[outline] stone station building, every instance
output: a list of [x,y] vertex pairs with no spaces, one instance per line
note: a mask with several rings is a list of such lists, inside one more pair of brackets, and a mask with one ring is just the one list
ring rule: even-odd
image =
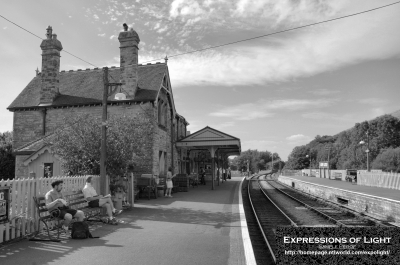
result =
[[[16,178],[25,178],[30,176],[41,177],[45,176],[44,167],[51,167],[51,173],[47,172],[47,176],[64,174],[60,165],[60,158],[51,153],[50,147],[46,145],[44,139],[51,136],[55,129],[62,127],[65,117],[70,115],[89,114],[100,118],[102,114],[102,101],[104,86],[104,76],[103,69],[98,68],[73,71],[60,71],[60,52],[64,49],[49,25],[46,36],[40,46],[42,50],[42,68],[8,108],[14,114],[13,125],[14,138],[13,145],[16,156]],[[135,176],[143,173],[159,175],[165,175],[168,167],[172,166],[174,173],[186,173],[187,152],[178,151],[173,143],[187,136],[187,128],[188,123],[185,118],[179,115],[176,111],[166,57],[165,63],[145,64],[138,64],[139,36],[134,30],[126,27],[124,31],[120,32],[118,39],[120,44],[120,67],[109,67],[110,82],[119,81],[122,85],[120,90],[110,91],[107,101],[108,109],[108,115],[135,115],[140,112],[149,111],[154,114],[152,120],[155,130],[152,145],[151,161],[146,162],[147,167],[135,172]],[[126,99],[122,100],[115,99],[115,95],[121,92],[125,94]]]

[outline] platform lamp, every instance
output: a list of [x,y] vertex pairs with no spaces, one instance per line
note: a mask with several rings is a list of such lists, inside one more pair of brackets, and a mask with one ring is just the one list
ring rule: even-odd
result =
[[[369,159],[369,151],[370,153],[369,146],[369,131],[366,132],[367,140],[367,149],[365,151],[367,155],[367,172],[370,172]],[[361,142],[358,144],[363,145],[366,143],[364,141],[359,141]]]
[[[120,91],[121,89],[122,83],[109,83],[108,78],[108,67],[103,67],[103,75],[104,87],[103,91],[102,110],[102,125],[101,132],[102,130],[101,141],[101,147],[100,170],[100,192],[104,197],[108,192],[106,189],[107,185],[106,184],[106,169],[107,149],[106,145],[107,139],[107,99],[116,89],[119,85]],[[115,100],[126,100],[126,95],[120,92],[115,95]],[[115,86],[115,90],[111,89]]]
[[271,175],[273,171],[273,163],[274,165],[273,156],[273,152],[271,152]]
[[306,158],[309,158],[310,162],[309,166],[310,172],[309,176],[311,177],[311,155],[306,155]]

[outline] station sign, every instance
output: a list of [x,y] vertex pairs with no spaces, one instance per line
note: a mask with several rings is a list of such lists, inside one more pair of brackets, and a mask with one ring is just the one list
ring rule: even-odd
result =
[[328,168],[328,162],[319,162],[319,168]]
[[9,187],[0,187],[0,223],[4,223],[9,221]]

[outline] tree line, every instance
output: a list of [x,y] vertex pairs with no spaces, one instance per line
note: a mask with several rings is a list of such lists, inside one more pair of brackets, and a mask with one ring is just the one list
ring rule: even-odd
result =
[[292,150],[284,169],[293,169],[318,168],[321,161],[328,161],[331,169],[367,169],[367,150],[368,150],[370,169],[381,169],[384,171],[389,171],[400,172],[400,120],[392,115],[383,115],[372,120],[356,123],[354,127],[339,133],[333,136],[324,135],[324,136],[317,135],[311,142],[305,145],[296,147]]
[[7,132],[1,133],[0,134],[0,180],[13,179],[15,175],[15,156],[13,153],[12,145],[13,133],[8,131]]
[[230,164],[231,170],[238,170],[246,173],[248,168],[250,172],[254,173],[258,172],[262,170],[271,170],[276,171],[284,167],[284,163],[281,159],[278,153],[274,153],[269,151],[263,151],[253,150],[249,149],[249,150],[243,152],[238,156],[230,160]]

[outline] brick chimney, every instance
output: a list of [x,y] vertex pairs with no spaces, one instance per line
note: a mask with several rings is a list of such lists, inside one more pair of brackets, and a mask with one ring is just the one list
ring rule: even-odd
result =
[[121,77],[122,89],[128,94],[126,99],[133,99],[136,92],[138,80],[138,45],[140,41],[138,34],[132,28],[128,30],[128,26],[124,23],[124,31],[120,33],[118,39],[120,43],[120,61]]
[[63,48],[60,41],[57,39],[57,35],[52,33],[52,28],[50,25],[47,29],[46,38],[47,39],[43,40],[40,46],[42,50],[42,63],[41,80],[40,101],[40,105],[50,105],[58,94],[59,92],[59,80],[60,58],[60,52]]

